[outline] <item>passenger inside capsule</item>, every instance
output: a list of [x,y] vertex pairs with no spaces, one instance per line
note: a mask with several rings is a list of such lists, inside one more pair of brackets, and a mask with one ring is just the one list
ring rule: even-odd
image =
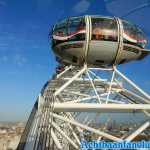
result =
[[92,40],[100,40],[113,41],[117,41],[117,35],[116,24],[114,20],[113,19],[103,18],[92,18]]

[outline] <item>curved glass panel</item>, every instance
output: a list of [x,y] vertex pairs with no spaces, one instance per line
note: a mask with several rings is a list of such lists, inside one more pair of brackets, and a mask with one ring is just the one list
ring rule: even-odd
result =
[[147,42],[146,38],[144,34],[137,26],[130,23],[126,21],[122,21],[124,30],[123,36],[124,40],[124,43],[126,43],[138,46],[142,48],[144,48]]
[[85,26],[85,21],[84,17],[74,17],[72,18],[66,19],[60,22],[54,26],[52,38],[52,46],[54,46],[61,43],[71,41],[80,41],[85,40],[86,29]]
[[78,41],[85,40],[86,28],[85,24],[85,20],[84,17],[81,17],[77,18],[70,18],[68,21],[68,36],[69,36],[71,37],[67,39],[70,41]]
[[95,18],[97,17],[93,17],[91,18],[92,24],[92,40],[97,40],[112,41],[117,41],[117,24],[115,20],[110,18],[101,18],[103,17],[99,18],[101,17],[97,18],[99,17]]
[[68,39],[65,39],[65,36],[67,36],[67,19],[64,20],[55,25],[53,30],[52,37],[52,47],[58,44],[66,41]]

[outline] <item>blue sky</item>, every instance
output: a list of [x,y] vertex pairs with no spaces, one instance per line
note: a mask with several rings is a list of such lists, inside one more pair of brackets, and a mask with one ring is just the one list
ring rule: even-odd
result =
[[[54,55],[51,50],[49,41],[48,40],[48,34],[51,27],[59,20],[68,16],[75,16],[87,14],[92,14],[114,16],[118,16],[130,21],[140,26],[146,33],[149,40],[150,36],[150,22],[149,20],[150,4],[149,0],[101,0],[43,0],[12,0],[14,1],[6,0],[0,0],[0,121],[13,121],[17,120],[22,121],[26,119],[43,85],[51,76],[55,72],[56,63]],[[120,70],[121,70],[146,91],[150,94],[150,57],[148,57],[140,62],[133,62],[126,65],[119,66]]]

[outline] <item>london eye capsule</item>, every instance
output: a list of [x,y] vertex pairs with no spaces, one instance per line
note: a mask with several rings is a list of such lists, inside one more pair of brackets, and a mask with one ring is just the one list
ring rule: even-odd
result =
[[93,16],[81,16],[79,17],[73,17],[67,18],[61,21],[54,26],[52,30],[52,48],[58,60],[63,63],[69,63],[75,65],[81,65],[85,63],[92,66],[107,66],[115,64],[122,64],[134,60],[139,60],[143,58],[150,53],[150,50],[144,49],[147,42],[145,35],[137,26],[126,21],[115,17]]

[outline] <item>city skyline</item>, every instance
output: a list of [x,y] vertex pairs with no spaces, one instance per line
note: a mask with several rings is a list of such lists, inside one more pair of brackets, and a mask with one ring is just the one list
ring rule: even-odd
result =
[[[56,22],[68,16],[76,16],[88,14],[92,15],[95,14],[110,16],[117,16],[132,22],[140,26],[147,36],[150,42],[150,32],[148,18],[150,9],[148,0],[139,1],[141,0],[125,1],[121,0],[116,1],[112,0],[97,1],[83,0],[78,1],[74,0],[69,1],[63,0],[62,1],[56,0],[32,0],[20,1],[16,0],[12,1],[4,0],[0,0],[0,48],[0,66],[1,70],[0,77],[0,91],[0,121],[25,121],[27,118],[37,97],[45,82],[54,74],[57,63],[54,55],[51,49],[50,42],[48,38],[49,31]],[[146,57],[144,60],[131,62],[131,63],[118,66],[118,68],[144,90],[150,94],[150,78],[149,76],[150,72],[149,68],[150,64],[150,57]],[[149,42],[147,48],[150,48]]]

